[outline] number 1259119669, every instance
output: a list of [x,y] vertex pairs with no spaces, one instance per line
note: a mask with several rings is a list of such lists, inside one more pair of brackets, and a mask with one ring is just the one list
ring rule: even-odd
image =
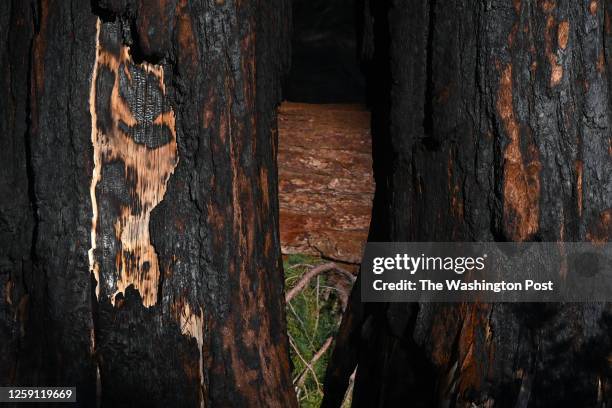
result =
[[76,402],[75,387],[0,387],[0,402],[19,402],[24,401],[32,402],[55,401]]

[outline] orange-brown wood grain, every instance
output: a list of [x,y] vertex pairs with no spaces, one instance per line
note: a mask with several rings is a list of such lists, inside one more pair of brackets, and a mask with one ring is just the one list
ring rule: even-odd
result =
[[284,102],[279,110],[279,143],[278,158],[279,180],[280,224],[281,241],[283,254],[305,253],[350,263],[359,263],[368,232],[374,187],[372,171],[370,124],[370,113],[359,105],[321,105]]

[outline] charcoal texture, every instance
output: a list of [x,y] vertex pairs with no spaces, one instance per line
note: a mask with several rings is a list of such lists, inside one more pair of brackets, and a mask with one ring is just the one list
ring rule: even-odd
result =
[[[411,2],[362,0],[362,49],[369,73],[376,192],[370,237],[371,241],[608,241],[612,231],[612,84],[610,59],[612,2],[607,0],[579,1],[432,1]],[[611,404],[611,310],[609,304],[568,305],[518,304],[360,304],[358,282],[327,371],[324,407],[339,407],[352,372],[358,366],[352,406],[477,407],[603,407]]]
[[[276,153],[276,108],[281,98],[280,84],[288,68],[290,13],[288,1],[197,1],[177,0],[155,1],[13,1],[0,5],[0,131],[0,385],[77,386],[78,406],[149,407],[296,406],[290,372],[284,313],[283,280],[278,229]],[[145,260],[143,247],[131,245],[128,225],[145,226],[154,256]],[[127,284],[122,269],[131,274],[127,283],[146,281],[147,285]],[[95,248],[89,258],[94,223]],[[100,179],[92,183],[97,168]]]

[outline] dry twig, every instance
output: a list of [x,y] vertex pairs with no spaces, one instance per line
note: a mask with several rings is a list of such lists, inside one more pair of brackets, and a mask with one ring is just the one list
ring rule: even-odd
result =
[[[294,350],[296,354],[300,359],[302,361],[306,368],[305,368],[304,372],[309,371],[310,371],[316,384],[317,388],[319,392],[322,392],[321,385],[318,380],[316,373],[314,370],[313,366],[305,360],[303,356],[301,355],[295,342],[291,335],[289,335],[289,338],[290,344]],[[299,378],[302,374],[299,375],[298,378],[294,379],[294,383]]]
[[294,385],[297,379],[297,387],[302,387],[305,381],[306,377],[306,373],[308,368],[313,368],[316,363],[327,351],[330,347],[333,341],[333,336],[329,336],[326,340],[322,346],[315,354],[306,369],[302,371],[298,377],[294,381]]
[[352,282],[356,281],[354,275],[342,268],[335,263],[331,262],[325,264],[319,265],[306,272],[293,288],[288,291],[286,295],[286,302],[289,303],[298,293],[304,289],[313,278],[325,272],[331,271],[335,271],[348,278]]

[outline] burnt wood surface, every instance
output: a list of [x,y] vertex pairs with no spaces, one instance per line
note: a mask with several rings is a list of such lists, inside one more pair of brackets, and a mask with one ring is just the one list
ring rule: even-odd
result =
[[290,14],[288,1],[176,0],[25,1],[13,0],[0,5],[0,169],[0,385],[77,386],[78,405],[111,407],[296,406],[291,380],[284,313],[283,280],[278,229],[276,153],[276,106],[280,100],[280,81],[288,66]]
[[281,245],[283,254],[302,253],[319,256],[337,261],[356,264],[360,262],[369,227],[374,189],[371,152],[370,113],[359,105],[307,104],[284,102],[279,109],[279,147],[278,151],[280,228]]
[[[415,2],[362,0],[362,49],[369,71],[376,190],[370,239],[374,241],[579,241],[608,242],[612,231],[612,60],[612,2],[608,0],[424,1]],[[353,399],[354,407],[608,407],[611,403],[612,314],[608,304],[360,304],[358,280],[327,371],[324,407],[339,407],[353,369],[358,366]]]

